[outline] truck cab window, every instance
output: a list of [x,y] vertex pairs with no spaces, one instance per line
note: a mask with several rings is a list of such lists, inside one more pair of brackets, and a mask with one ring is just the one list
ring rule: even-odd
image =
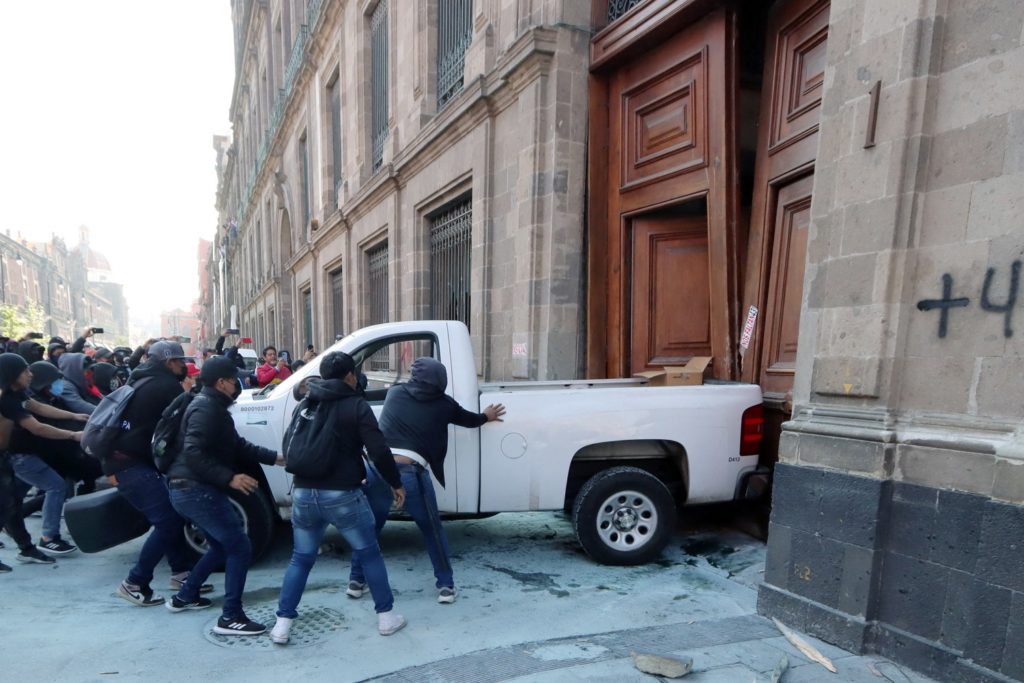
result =
[[389,388],[394,385],[408,380],[412,363],[417,357],[428,356],[440,360],[438,343],[434,335],[415,335],[381,339],[361,348],[352,354],[357,370],[365,374],[367,378],[366,398],[369,403],[382,403]]

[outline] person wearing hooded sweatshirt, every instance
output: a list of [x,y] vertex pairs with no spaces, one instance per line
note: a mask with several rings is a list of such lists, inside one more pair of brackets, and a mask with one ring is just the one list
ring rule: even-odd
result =
[[60,337],[52,337],[47,347],[47,360],[59,368],[59,359],[61,355],[67,351],[67,345]]
[[67,352],[60,355],[58,362],[58,366],[65,379],[62,395],[62,399],[70,410],[81,413],[91,414],[100,402],[102,395],[92,382],[92,361],[84,354]]
[[310,572],[317,558],[319,546],[328,525],[333,523],[352,549],[353,557],[358,557],[365,572],[378,617],[378,633],[388,636],[406,625],[406,619],[393,611],[394,600],[384,562],[377,540],[373,514],[361,486],[366,474],[362,454],[364,446],[372,462],[376,463],[389,487],[389,499],[400,506],[404,500],[404,493],[397,468],[371,409],[358,391],[358,382],[352,357],[342,352],[331,352],[323,358],[320,365],[321,379],[310,379],[303,410],[315,408],[315,418],[311,428],[319,434],[329,434],[325,440],[321,437],[312,445],[334,455],[331,468],[321,478],[295,475],[292,501],[293,553],[283,581],[275,626],[271,633],[272,641],[286,644]]
[[[48,465],[64,478],[76,482],[82,482],[77,491],[78,495],[94,492],[97,480],[102,474],[99,462],[83,453],[79,445],[72,441],[55,441],[33,438],[35,445],[33,449]],[[65,381],[61,373],[52,364],[45,361],[36,361],[29,366],[32,377],[29,389],[30,397],[39,402],[70,413],[73,412],[62,399],[62,392]],[[81,431],[85,427],[79,420],[57,419],[39,416],[39,421],[61,429],[72,431]],[[26,511],[34,511],[27,502],[25,506]]]
[[37,342],[32,340],[27,340],[18,343],[18,354],[22,356],[30,365],[35,362],[44,360],[45,348]]
[[[412,362],[410,382],[393,386],[388,390],[381,415],[380,427],[394,456],[406,493],[405,510],[413,518],[423,535],[434,570],[439,603],[448,604],[455,602],[456,594],[447,540],[442,526],[430,473],[434,474],[441,486],[445,485],[444,460],[447,453],[449,424],[475,429],[490,421],[500,421],[506,410],[502,404],[490,404],[481,414],[463,409],[455,399],[445,393],[447,386],[447,374],[444,365],[433,358],[421,357]],[[372,504],[378,531],[384,526],[390,506],[386,490],[380,484],[378,474],[370,470],[368,474],[366,488],[373,500]],[[347,596],[358,599],[365,591],[364,571],[357,556],[353,556]]]
[[62,555],[75,551],[76,547],[62,540],[60,536],[60,520],[66,493],[65,481],[37,455],[39,449],[48,440],[81,442],[81,432],[66,430],[45,424],[36,419],[37,415],[44,418],[87,421],[89,415],[66,412],[30,398],[27,393],[32,377],[28,364],[17,354],[5,353],[0,356],[0,415],[14,423],[9,446],[11,464],[15,474],[26,486],[21,487],[20,495],[24,496],[29,486],[35,486],[46,492],[42,512],[42,531],[39,549],[51,555]]
[[[162,413],[183,391],[181,382],[186,373],[186,357],[180,344],[164,340],[148,347],[148,360],[132,373],[129,384],[134,387],[134,393],[123,414],[123,421],[127,428],[114,440],[111,457],[103,459],[103,471],[126,499],[149,520],[153,528],[143,545],[136,563],[116,590],[118,596],[138,606],[153,606],[163,604],[165,599],[155,594],[151,586],[156,567],[165,555],[171,570],[170,589],[180,590],[194,566],[184,539],[184,520],[171,505],[167,483],[153,462],[151,444],[153,433]],[[212,591],[213,585],[203,583],[198,589],[204,593]]]
[[229,408],[241,392],[235,365],[225,358],[212,358],[205,363],[199,375],[204,387],[185,410],[179,435],[180,448],[167,472],[170,501],[174,509],[201,529],[208,539],[209,549],[197,563],[177,594],[166,605],[173,612],[210,607],[211,601],[200,596],[202,582],[223,562],[225,569],[222,614],[213,628],[214,633],[222,635],[257,635],[266,631],[265,626],[249,619],[243,611],[242,599],[251,553],[250,541],[228,495],[231,488],[245,495],[258,494],[259,481],[241,470],[260,464],[283,464],[283,460],[275,451],[252,444],[238,435]]

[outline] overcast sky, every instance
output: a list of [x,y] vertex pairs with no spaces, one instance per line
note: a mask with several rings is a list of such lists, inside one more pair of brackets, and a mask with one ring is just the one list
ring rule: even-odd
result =
[[156,316],[163,308],[188,307],[197,294],[197,240],[212,237],[216,223],[215,201],[216,177],[212,135],[229,133],[228,110],[233,80],[233,50],[229,0],[178,0],[172,3],[153,0],[54,0],[33,2],[0,0],[0,63],[4,64],[0,113],[0,229],[38,242],[56,233],[74,247],[80,224],[90,227],[93,247],[109,257],[115,277],[125,284],[131,317]]

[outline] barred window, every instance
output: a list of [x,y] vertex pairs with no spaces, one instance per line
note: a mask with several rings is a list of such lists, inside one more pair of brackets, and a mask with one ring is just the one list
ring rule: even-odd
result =
[[609,0],[608,7],[608,13],[607,17],[609,23],[617,20],[639,4],[643,0]]
[[[388,311],[389,276],[389,249],[387,241],[366,251],[368,276],[368,309],[367,324],[371,325],[387,322],[389,318]],[[389,350],[385,348],[369,357],[367,362],[370,370],[378,371],[388,368],[393,360],[389,355]]]
[[472,219],[471,198],[467,197],[432,216],[430,220],[430,318],[437,320],[458,320],[469,326],[471,283],[471,233]]
[[340,198],[340,188],[342,181],[342,144],[340,75],[336,73],[332,82],[328,85],[332,162],[333,171],[332,178],[332,199],[337,203]]
[[304,339],[304,344],[307,345],[313,344],[313,321],[312,298],[312,293],[310,289],[307,289],[302,292],[302,308]]
[[301,182],[302,186],[301,191],[303,226],[308,226],[311,218],[310,212],[311,210],[309,172],[309,159],[307,138],[304,132],[299,141],[299,149],[301,169]]
[[344,286],[343,269],[340,267],[330,273],[331,305],[333,332],[335,336],[344,334]]
[[466,51],[472,40],[472,0],[439,0],[438,12],[437,77],[438,110],[444,107],[463,87],[463,76]]
[[382,166],[384,145],[388,135],[388,66],[389,52],[388,29],[388,0],[380,0],[371,16],[371,103],[372,171],[378,170]]

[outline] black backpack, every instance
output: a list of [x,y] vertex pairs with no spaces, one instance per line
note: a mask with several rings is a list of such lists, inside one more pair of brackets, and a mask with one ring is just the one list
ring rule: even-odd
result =
[[325,424],[329,411],[322,407],[321,403],[307,398],[298,404],[284,435],[282,449],[286,462],[286,471],[300,477],[316,479],[325,477],[331,473],[335,464],[334,451],[332,444],[333,429],[331,425]]
[[136,389],[150,380],[147,376],[134,385],[124,385],[104,396],[89,418],[83,430],[81,445],[86,454],[101,460],[108,458],[112,455],[115,440],[123,433],[130,429],[132,425],[124,424],[123,415]]
[[195,396],[192,392],[183,392],[180,396],[176,397],[163,412],[155,427],[151,443],[152,454],[155,466],[161,472],[166,474],[174,462],[181,445],[179,437],[185,412]]

